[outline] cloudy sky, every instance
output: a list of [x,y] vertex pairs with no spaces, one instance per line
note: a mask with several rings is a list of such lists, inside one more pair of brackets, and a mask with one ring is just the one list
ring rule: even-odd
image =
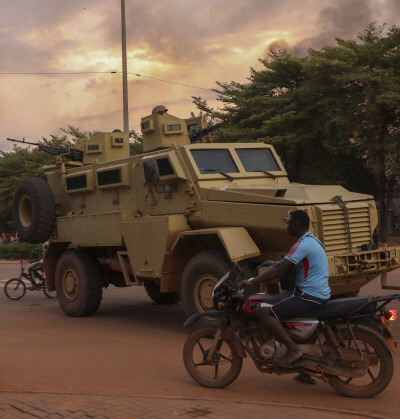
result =
[[[260,68],[257,60],[264,57],[271,44],[285,42],[301,55],[310,46],[318,48],[324,43],[333,41],[334,36],[354,38],[367,24],[374,22],[391,25],[400,23],[400,0],[145,0],[126,0],[126,11],[129,83],[129,109],[130,127],[138,129],[140,118],[149,114],[156,104],[165,104],[172,115],[189,118],[191,111],[196,111],[191,96],[201,96],[214,105],[215,94],[208,89],[216,88],[215,81],[230,81],[245,82],[251,67]],[[60,128],[70,125],[86,130],[111,130],[123,127],[122,101],[120,0],[0,0],[0,150],[11,150],[12,144],[4,140],[8,137],[38,140],[51,134],[61,134]]]

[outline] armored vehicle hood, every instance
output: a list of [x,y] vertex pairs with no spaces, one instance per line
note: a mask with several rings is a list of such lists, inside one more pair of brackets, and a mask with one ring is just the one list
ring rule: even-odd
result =
[[207,200],[214,201],[236,202],[263,203],[271,203],[291,205],[323,204],[332,203],[338,195],[345,203],[369,200],[373,200],[373,196],[351,192],[338,185],[327,185],[281,184],[273,187],[265,186],[240,186],[236,184],[231,186],[223,186],[219,187],[203,188],[202,194]]

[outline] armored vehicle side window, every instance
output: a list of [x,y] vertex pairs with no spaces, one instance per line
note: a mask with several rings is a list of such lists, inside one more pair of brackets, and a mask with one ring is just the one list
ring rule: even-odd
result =
[[66,185],[67,191],[79,189],[87,188],[87,181],[86,174],[82,175],[80,175],[67,178],[66,179]]
[[238,173],[239,171],[228,149],[203,149],[201,150],[191,150],[191,153],[194,159],[201,174],[224,173]]
[[174,174],[174,170],[168,158],[162,158],[155,160],[147,161],[143,162],[143,166],[145,175],[146,182],[154,182],[154,176],[160,177],[172,175]]
[[103,186],[107,185],[121,183],[122,181],[121,170],[119,167],[118,169],[114,169],[100,172],[97,173],[98,183],[99,186]]
[[253,149],[245,149],[237,148],[236,151],[247,173],[248,172],[273,171],[281,171],[280,167],[273,155],[272,151],[267,148],[259,149],[261,148]]

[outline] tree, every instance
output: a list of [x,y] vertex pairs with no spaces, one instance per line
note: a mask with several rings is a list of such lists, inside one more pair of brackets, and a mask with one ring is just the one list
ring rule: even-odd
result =
[[130,154],[131,156],[141,154],[143,153],[143,137],[134,130],[130,130],[129,133],[129,138],[133,140],[130,140]]
[[[195,105],[204,112],[229,122],[229,126],[222,129],[229,141],[255,141],[268,143],[273,145],[283,160],[291,180],[297,182],[327,184],[338,184],[367,193],[375,193],[373,177],[365,168],[362,159],[358,158],[355,146],[343,146],[345,141],[339,131],[326,132],[326,122],[316,98],[321,94],[309,88],[308,57],[300,58],[288,51],[273,51],[269,53],[269,60],[260,60],[266,69],[259,71],[252,69],[247,84],[216,82],[222,89],[216,89],[217,97],[224,105],[220,110],[210,109],[202,98],[194,98]],[[367,186],[360,183],[357,174],[370,179]]]
[[400,137],[400,27],[393,26],[384,34],[384,28],[371,23],[359,36],[357,41],[336,38],[336,46],[325,45],[321,50],[310,49],[306,57],[299,57],[287,50],[270,51],[267,59],[260,60],[265,68],[259,71],[252,69],[247,84],[217,82],[220,88],[215,90],[223,106],[218,110],[211,109],[201,98],[194,98],[194,103],[202,111],[230,122],[230,128],[224,133],[232,141],[260,141],[272,143],[282,157],[292,180],[307,183],[338,183],[350,189],[379,196],[380,218],[381,222],[380,237],[382,241],[387,241],[387,227],[388,209],[396,179],[400,174]]
[[313,66],[313,76],[318,78],[324,66],[329,72],[333,90],[341,95],[335,100],[334,94],[327,94],[323,106],[326,110],[326,117],[333,129],[344,127],[343,132],[347,132],[346,139],[357,148],[359,154],[374,173],[378,181],[378,191],[380,215],[380,240],[386,242],[388,238],[387,225],[389,209],[396,180],[400,174],[400,27],[393,26],[384,35],[384,28],[371,24],[358,36],[358,41],[337,39],[337,47],[326,46],[320,51],[310,50],[310,62]]

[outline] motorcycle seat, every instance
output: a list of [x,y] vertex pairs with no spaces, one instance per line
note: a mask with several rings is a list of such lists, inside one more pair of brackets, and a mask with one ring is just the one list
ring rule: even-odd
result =
[[327,319],[331,318],[344,317],[362,307],[362,309],[356,314],[367,314],[375,311],[377,305],[376,302],[373,302],[374,296],[367,296],[365,297],[343,298],[340,299],[330,300],[321,306],[311,310],[307,311],[296,317],[305,318],[312,318]]

